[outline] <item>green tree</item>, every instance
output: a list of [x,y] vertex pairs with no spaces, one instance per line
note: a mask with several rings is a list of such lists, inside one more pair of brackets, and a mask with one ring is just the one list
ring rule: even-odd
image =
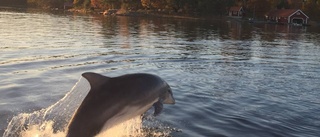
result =
[[304,10],[307,15],[313,20],[315,20],[320,21],[320,16],[318,14],[320,11],[320,4],[319,0],[309,0],[305,2],[305,5]]
[[270,0],[252,0],[247,2],[247,11],[251,13],[251,14],[253,14],[248,16],[253,16],[259,18],[264,18],[265,14],[269,12],[272,8],[272,4]]
[[289,7],[290,9],[289,4],[287,0],[280,0],[280,1],[277,6],[277,9],[289,9]]

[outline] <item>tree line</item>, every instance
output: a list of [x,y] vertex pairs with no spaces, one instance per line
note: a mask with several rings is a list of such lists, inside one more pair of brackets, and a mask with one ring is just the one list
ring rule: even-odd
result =
[[317,15],[320,13],[320,0],[74,0],[74,4],[77,6],[88,7],[93,7],[103,9],[138,9],[168,11],[175,13],[197,14],[198,15],[225,15],[230,7],[235,6],[242,6],[245,10],[247,16],[252,16],[253,13],[258,17],[263,18],[265,14],[274,9],[300,9],[306,13],[311,19],[316,20],[320,20],[320,16]]
[[76,8],[100,9],[101,10],[114,9],[137,10],[167,11],[167,13],[178,13],[192,15],[226,15],[228,10],[233,6],[242,6],[245,10],[247,16],[252,16],[253,12],[256,17],[260,17],[263,18],[265,14],[269,11],[273,9],[300,9],[306,13],[312,20],[320,20],[320,16],[317,15],[320,13],[320,0],[2,0],[2,3],[0,0],[0,4],[6,2],[20,3],[25,3],[29,6],[51,8],[62,8],[65,2],[72,2]]
[[226,8],[229,7],[233,6],[235,0],[75,0],[74,3],[76,6],[89,7],[89,6],[100,9],[123,9],[136,10],[141,9],[146,10],[165,11],[169,11],[172,13],[178,13],[195,14],[193,13],[202,14],[217,14],[221,15],[226,13]]

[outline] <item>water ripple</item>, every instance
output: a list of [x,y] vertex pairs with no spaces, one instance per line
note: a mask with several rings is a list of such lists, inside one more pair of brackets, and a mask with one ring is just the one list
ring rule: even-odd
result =
[[[66,13],[45,13],[25,10],[21,12],[6,12],[0,11],[0,58],[0,135],[6,126],[9,118],[22,112],[29,112],[50,106],[63,97],[83,72],[89,71],[96,72],[109,76],[116,76],[129,73],[143,72],[159,75],[171,85],[177,102],[174,106],[165,106],[163,114],[158,117],[159,121],[182,132],[173,132],[172,136],[262,137],[278,136],[307,137],[316,137],[320,135],[318,128],[320,124],[319,107],[320,63],[319,28],[290,28],[268,24],[264,26],[243,24],[236,22],[224,20],[214,21],[199,21],[175,19],[89,16]],[[282,30],[275,33],[275,29]]]

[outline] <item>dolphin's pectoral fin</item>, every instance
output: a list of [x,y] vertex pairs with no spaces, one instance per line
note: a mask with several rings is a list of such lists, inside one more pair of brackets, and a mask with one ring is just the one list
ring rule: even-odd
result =
[[155,108],[154,115],[155,116],[159,115],[163,109],[163,105],[161,101],[157,101],[157,102],[153,104],[154,108]]

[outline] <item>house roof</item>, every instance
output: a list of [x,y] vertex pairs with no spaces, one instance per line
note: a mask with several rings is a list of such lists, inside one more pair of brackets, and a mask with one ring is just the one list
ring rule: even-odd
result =
[[243,8],[240,6],[232,6],[234,7],[230,7],[229,11],[239,11]]
[[279,10],[273,10],[268,13],[267,16],[274,17],[287,17],[291,16],[297,12],[299,12],[299,11],[308,18],[309,17],[300,10],[298,9],[281,9]]

